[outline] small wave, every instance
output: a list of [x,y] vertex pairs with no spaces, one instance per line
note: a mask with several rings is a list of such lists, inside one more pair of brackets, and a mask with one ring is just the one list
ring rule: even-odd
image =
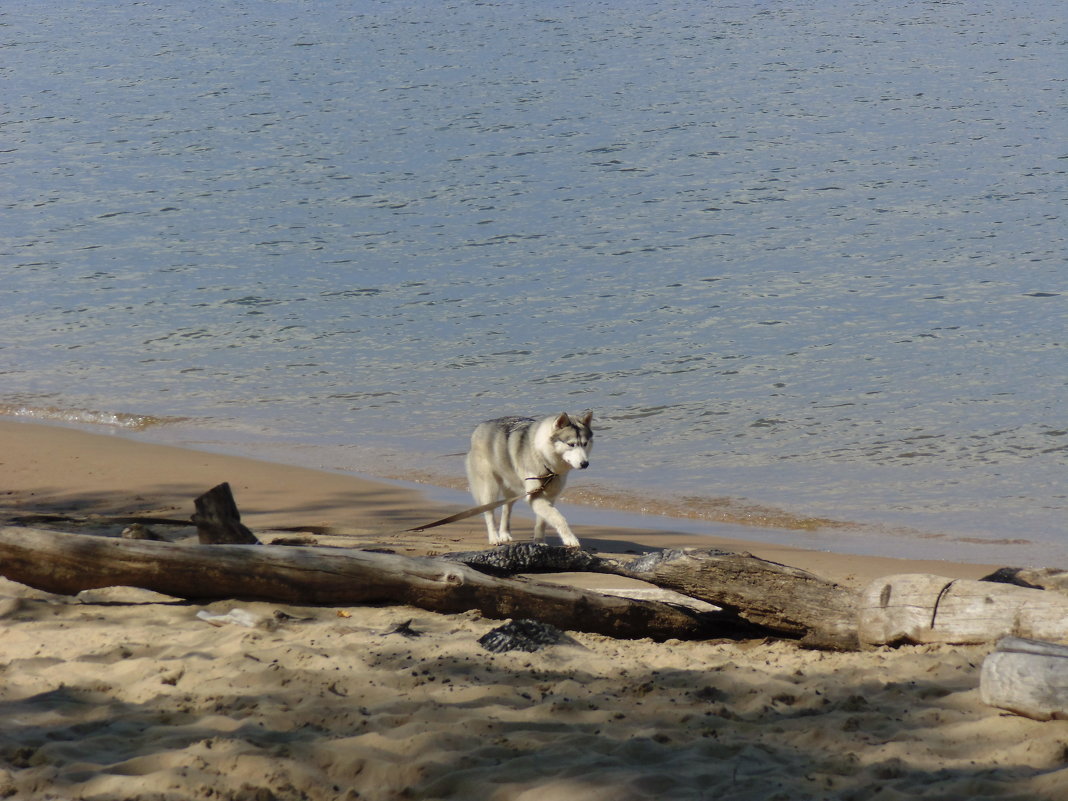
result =
[[820,530],[841,529],[859,530],[865,528],[864,524],[842,520],[800,515],[781,509],[753,503],[739,498],[668,495],[663,496],[628,492],[596,486],[576,488],[569,493],[569,501],[589,506],[611,508],[626,512],[756,527],[815,532]]
[[0,416],[23,418],[80,425],[96,425],[113,427],[133,431],[140,431],[157,426],[177,423],[189,419],[182,417],[168,417],[134,414],[119,412],[108,412],[84,409],[26,405],[20,404],[0,403]]

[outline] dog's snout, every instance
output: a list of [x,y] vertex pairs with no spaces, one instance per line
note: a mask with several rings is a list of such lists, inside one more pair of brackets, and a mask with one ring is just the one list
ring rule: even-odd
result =
[[589,466],[589,462],[585,460],[584,460],[580,462],[579,467],[581,469],[585,469]]

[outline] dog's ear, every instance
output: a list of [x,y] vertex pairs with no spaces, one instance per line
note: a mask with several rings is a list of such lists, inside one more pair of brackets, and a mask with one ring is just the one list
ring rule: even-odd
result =
[[566,412],[561,414],[554,420],[554,430],[560,430],[570,425],[570,418]]
[[593,410],[587,410],[580,419],[579,421],[582,425],[589,428],[592,421],[593,415]]

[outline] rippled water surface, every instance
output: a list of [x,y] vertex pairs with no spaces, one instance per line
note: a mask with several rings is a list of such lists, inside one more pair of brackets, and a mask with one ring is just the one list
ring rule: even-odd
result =
[[204,2],[105,4],[12,1],[0,8],[0,298],[0,409],[135,428],[157,420],[156,435],[363,472],[456,481],[468,432],[478,420],[503,414],[594,409],[600,432],[593,468],[574,482],[602,503],[820,531],[838,530],[813,519],[860,523],[860,550],[904,555],[935,539],[983,560],[994,547],[960,541],[1021,540],[1037,561],[1068,553],[1065,519],[1068,458],[1066,228],[1068,10],[1061,2],[584,3]]

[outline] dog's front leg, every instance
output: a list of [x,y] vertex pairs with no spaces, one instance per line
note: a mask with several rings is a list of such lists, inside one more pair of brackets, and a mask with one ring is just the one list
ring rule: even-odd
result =
[[564,516],[545,498],[540,496],[531,499],[530,504],[533,511],[537,516],[535,527],[535,538],[537,539],[537,526],[539,522],[542,527],[541,538],[544,539],[544,526],[546,522],[553,526],[559,535],[564,545],[568,547],[580,547],[580,542],[571,530]]

